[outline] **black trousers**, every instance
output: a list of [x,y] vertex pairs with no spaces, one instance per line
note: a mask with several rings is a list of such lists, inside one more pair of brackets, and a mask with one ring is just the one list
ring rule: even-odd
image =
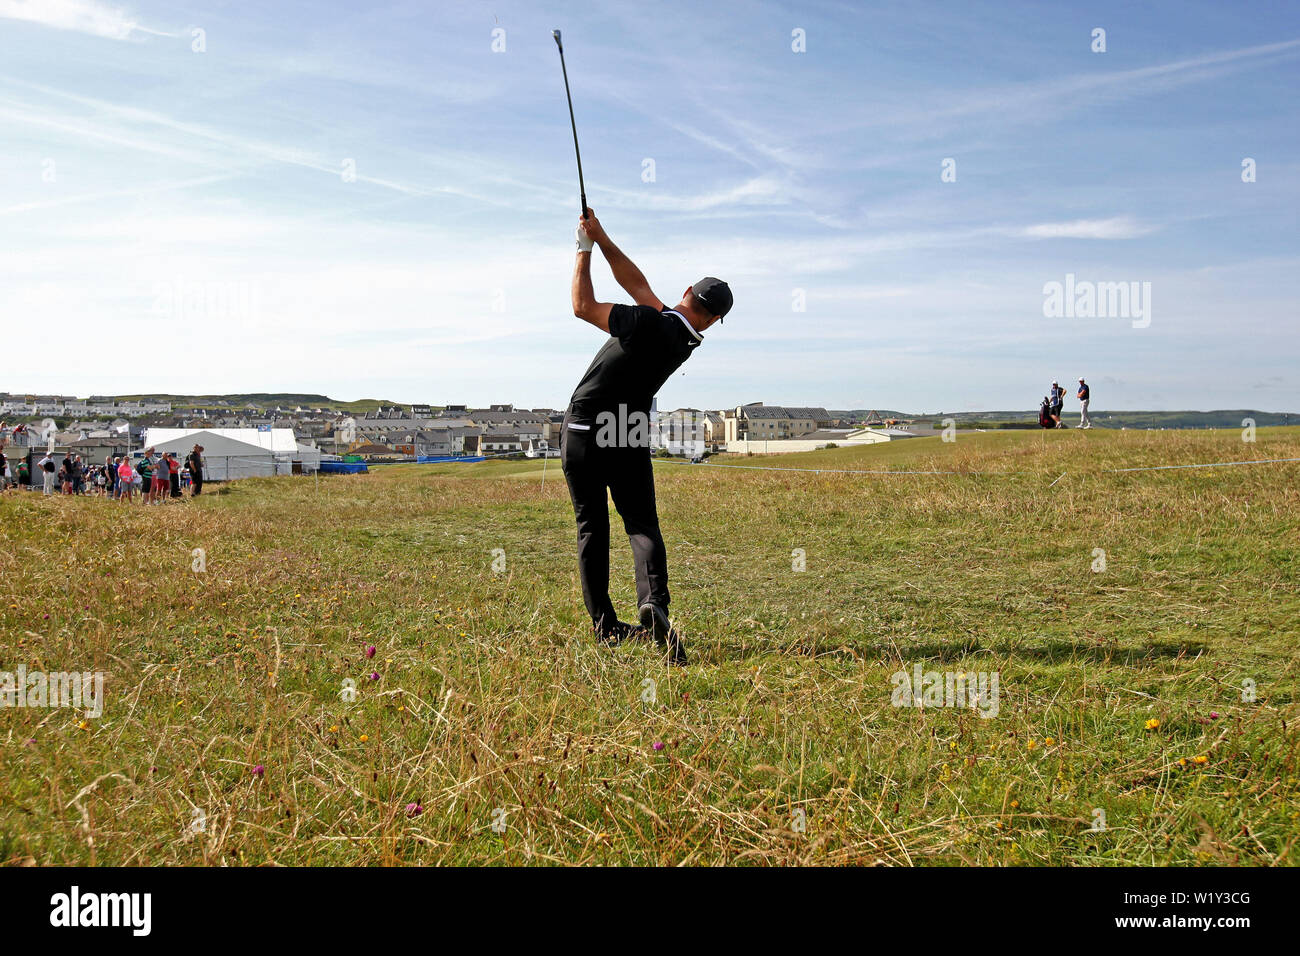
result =
[[597,430],[583,431],[570,428],[566,417],[561,438],[561,461],[577,520],[578,559],[584,602],[597,631],[608,632],[618,619],[608,593],[610,530],[607,489],[621,518],[634,555],[638,607],[651,602],[666,609],[669,603],[666,551],[658,522],[650,448],[599,447],[596,440]]

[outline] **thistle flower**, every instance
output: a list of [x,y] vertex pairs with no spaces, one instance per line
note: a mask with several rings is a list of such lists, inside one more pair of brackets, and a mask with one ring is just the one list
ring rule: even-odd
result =
[[417,802],[407,803],[405,810],[407,817],[414,817],[420,815],[423,811],[423,807]]
[[653,749],[656,751],[661,751],[664,747],[664,743],[661,741],[657,741],[652,744]]
[[252,769],[253,776],[260,778],[264,777],[265,769],[262,764],[257,764]]
[[367,659],[373,658],[376,652],[376,648],[374,645],[366,646],[365,655]]

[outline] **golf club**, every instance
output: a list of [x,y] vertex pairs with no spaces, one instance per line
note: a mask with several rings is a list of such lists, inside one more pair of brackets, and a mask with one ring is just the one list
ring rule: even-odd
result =
[[587,218],[587,207],[585,197],[585,187],[583,180],[581,162],[572,103],[564,57],[560,30],[556,29],[551,32],[559,51],[561,62],[573,133],[579,180],[581,204],[581,215],[583,219]]

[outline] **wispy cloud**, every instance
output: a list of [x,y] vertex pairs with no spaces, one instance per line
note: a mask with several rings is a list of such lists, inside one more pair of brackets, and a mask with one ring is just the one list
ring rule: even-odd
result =
[[[45,96],[65,100],[94,111],[94,121],[40,112],[0,109],[0,118],[56,129],[63,132],[137,150],[188,159],[203,165],[213,165],[212,146],[226,150],[230,160],[286,164],[338,177],[344,172],[342,164],[309,149],[242,135],[208,125],[180,120],[156,111],[124,106],[94,97],[79,95],[9,77],[2,77],[9,83],[30,89]],[[412,197],[455,195],[481,202],[508,206],[509,201],[484,192],[447,184],[425,185],[408,183],[385,177],[373,176],[357,171],[354,180]],[[200,149],[199,153],[186,153],[184,147],[158,138],[158,132],[175,134],[179,142]]]
[[885,110],[875,104],[859,115],[858,128],[880,128],[935,139],[947,134],[954,123],[979,117],[993,117],[1003,124],[1034,122],[1044,116],[1054,118],[1100,103],[1137,98],[1199,82],[1233,72],[1300,56],[1300,38],[1204,54],[1132,69],[1040,79],[982,88],[954,96],[950,90],[941,91],[942,100],[920,103],[916,108]]
[[1155,227],[1142,224],[1127,216],[1102,219],[1084,219],[1062,222],[1053,222],[1031,225],[1018,230],[1018,234],[1030,238],[1044,239],[1059,238],[1118,240],[1137,238],[1155,231]]
[[190,179],[82,194],[26,202],[0,208],[0,215],[8,215],[81,203],[93,203],[113,198],[136,198],[155,193],[188,189],[229,180],[232,175],[218,174]]
[[0,18],[14,19],[58,29],[79,32],[114,40],[130,40],[138,34],[171,35],[143,26],[122,8],[92,0],[0,0]]

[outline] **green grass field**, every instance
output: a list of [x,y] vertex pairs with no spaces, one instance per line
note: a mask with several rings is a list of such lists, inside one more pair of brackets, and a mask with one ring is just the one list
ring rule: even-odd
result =
[[[557,461],[382,468],[363,476],[245,480],[160,509],[9,493],[0,497],[0,671],[106,671],[104,715],[92,720],[69,708],[0,708],[0,860],[13,864],[1066,864],[1294,864],[1300,827],[1297,646],[1300,642],[1300,463],[1108,474],[1110,468],[1300,457],[1300,429],[1277,428],[1244,445],[1239,432],[1000,432],[768,458],[722,458],[709,465],[656,464],[676,617],[693,657],[689,668],[666,668],[652,644],[600,649],[591,641],[577,583],[570,504]],[[997,673],[996,716],[960,707],[894,707],[892,674],[922,670]],[[615,605],[634,617],[630,550],[622,539],[613,552]],[[960,472],[955,475],[880,475],[746,470],[727,466]]]

